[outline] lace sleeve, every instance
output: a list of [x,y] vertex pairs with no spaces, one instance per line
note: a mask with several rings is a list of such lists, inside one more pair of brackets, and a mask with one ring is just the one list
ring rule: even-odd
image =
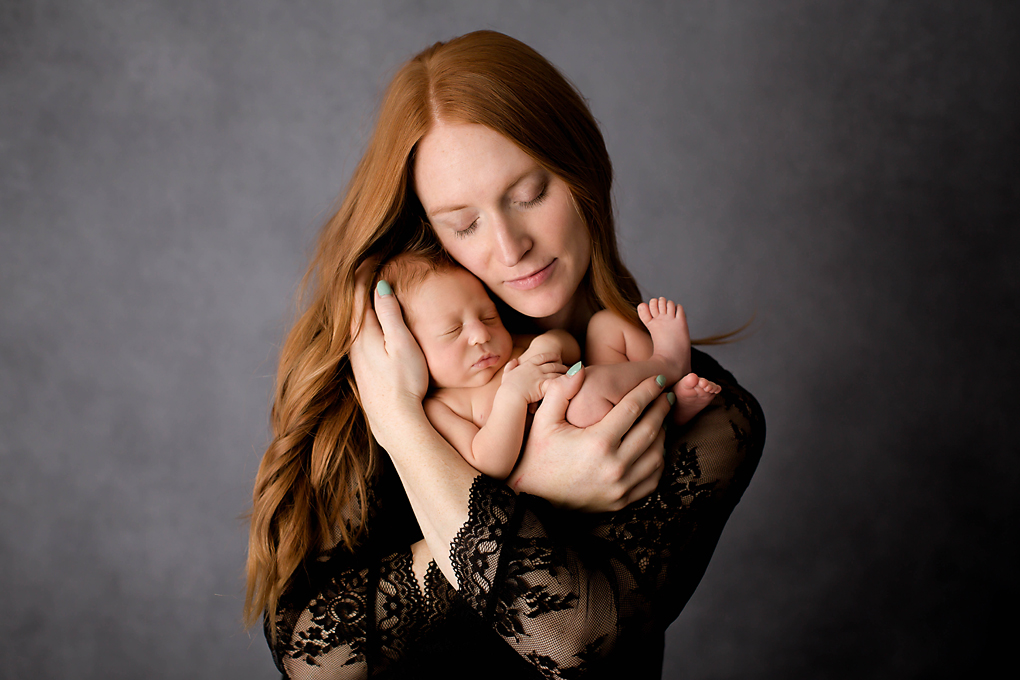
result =
[[[723,391],[689,426],[668,433],[666,469],[657,492],[617,513],[593,516],[559,511],[540,498],[512,493],[503,483],[479,475],[469,491],[469,517],[450,547],[460,591],[454,590],[433,563],[428,570],[424,594],[412,574],[410,549],[392,550],[378,543],[414,519],[381,521],[375,542],[363,547],[354,555],[338,550],[307,565],[280,601],[273,655],[279,669],[289,678],[365,678],[391,671],[407,678],[413,667],[432,668],[425,658],[446,668],[479,671],[490,677],[524,677],[530,672],[549,678],[638,676],[657,677],[659,673],[638,671],[633,665],[656,637],[660,646],[664,629],[679,613],[701,579],[724,524],[755,470],[764,442],[764,421],[759,404],[710,358],[695,351],[694,370],[722,385]],[[392,502],[397,489],[381,494]]]
[[516,496],[505,485],[482,476],[476,478],[470,493],[469,518],[450,549],[461,595],[478,614],[530,664],[548,678],[574,678],[591,669],[593,662],[618,648],[628,649],[644,636],[659,635],[680,612],[700,580],[725,522],[754,472],[764,441],[764,420],[759,404],[707,355],[695,352],[695,371],[719,383],[724,391],[687,427],[670,434],[666,470],[657,492],[620,512],[591,518],[558,512],[543,500],[523,494]]
[[360,679],[380,674],[400,662],[408,653],[410,647],[442,619],[457,595],[432,561],[426,574],[426,589],[423,595],[411,569],[411,554],[408,550],[389,555],[363,566],[345,566],[351,556],[338,554],[319,560],[308,569],[301,583],[291,587],[280,603],[275,644],[266,631],[276,664],[285,677],[296,679]]

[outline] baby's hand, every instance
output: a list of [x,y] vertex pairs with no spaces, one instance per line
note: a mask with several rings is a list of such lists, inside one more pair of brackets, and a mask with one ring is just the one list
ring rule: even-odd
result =
[[566,373],[567,367],[559,362],[560,356],[555,353],[540,353],[530,355],[526,353],[517,359],[511,359],[504,368],[500,390],[509,389],[515,391],[529,404],[539,401],[544,398],[547,381]]

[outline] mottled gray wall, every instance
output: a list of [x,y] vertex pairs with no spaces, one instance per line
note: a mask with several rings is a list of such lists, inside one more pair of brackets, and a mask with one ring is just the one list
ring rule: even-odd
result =
[[1007,649],[1017,625],[992,627],[997,613],[1016,619],[1018,445],[1007,439],[1007,416],[1016,412],[1018,312],[1018,10],[1010,2],[555,2],[71,1],[4,0],[0,5],[0,545],[0,676],[15,678],[269,678],[275,675],[264,641],[239,626],[245,511],[265,437],[271,375],[292,296],[317,225],[358,158],[381,87],[399,62],[428,43],[483,26],[502,30],[531,44],[562,68],[592,102],[616,165],[621,238],[628,261],[649,293],[674,295],[686,305],[696,335],[728,330],[756,314],[756,335],[714,353],[760,398],[769,419],[769,441],[759,471],[728,527],[702,585],[668,636],[666,678],[907,677],[955,672]]

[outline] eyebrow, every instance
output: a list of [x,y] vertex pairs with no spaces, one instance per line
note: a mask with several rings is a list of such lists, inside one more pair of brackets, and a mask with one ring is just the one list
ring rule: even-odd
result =
[[[524,180],[534,173],[544,171],[540,166],[523,173],[507,186],[504,191],[504,195],[512,190]],[[471,207],[467,205],[460,205],[456,206],[446,207],[433,211],[427,213],[429,217],[437,216],[443,214],[454,212]]]

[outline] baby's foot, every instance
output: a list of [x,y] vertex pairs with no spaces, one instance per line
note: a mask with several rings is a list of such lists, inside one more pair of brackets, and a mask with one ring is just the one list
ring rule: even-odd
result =
[[637,309],[639,317],[650,333],[653,344],[652,360],[661,360],[664,365],[663,373],[669,382],[676,380],[688,373],[690,365],[690,337],[684,309],[671,300],[661,297],[652,299],[647,303],[641,303]]
[[674,386],[676,402],[673,408],[673,416],[676,423],[681,425],[688,422],[713,400],[714,396],[721,392],[721,387],[717,384],[704,378],[699,378],[695,373],[689,373]]

